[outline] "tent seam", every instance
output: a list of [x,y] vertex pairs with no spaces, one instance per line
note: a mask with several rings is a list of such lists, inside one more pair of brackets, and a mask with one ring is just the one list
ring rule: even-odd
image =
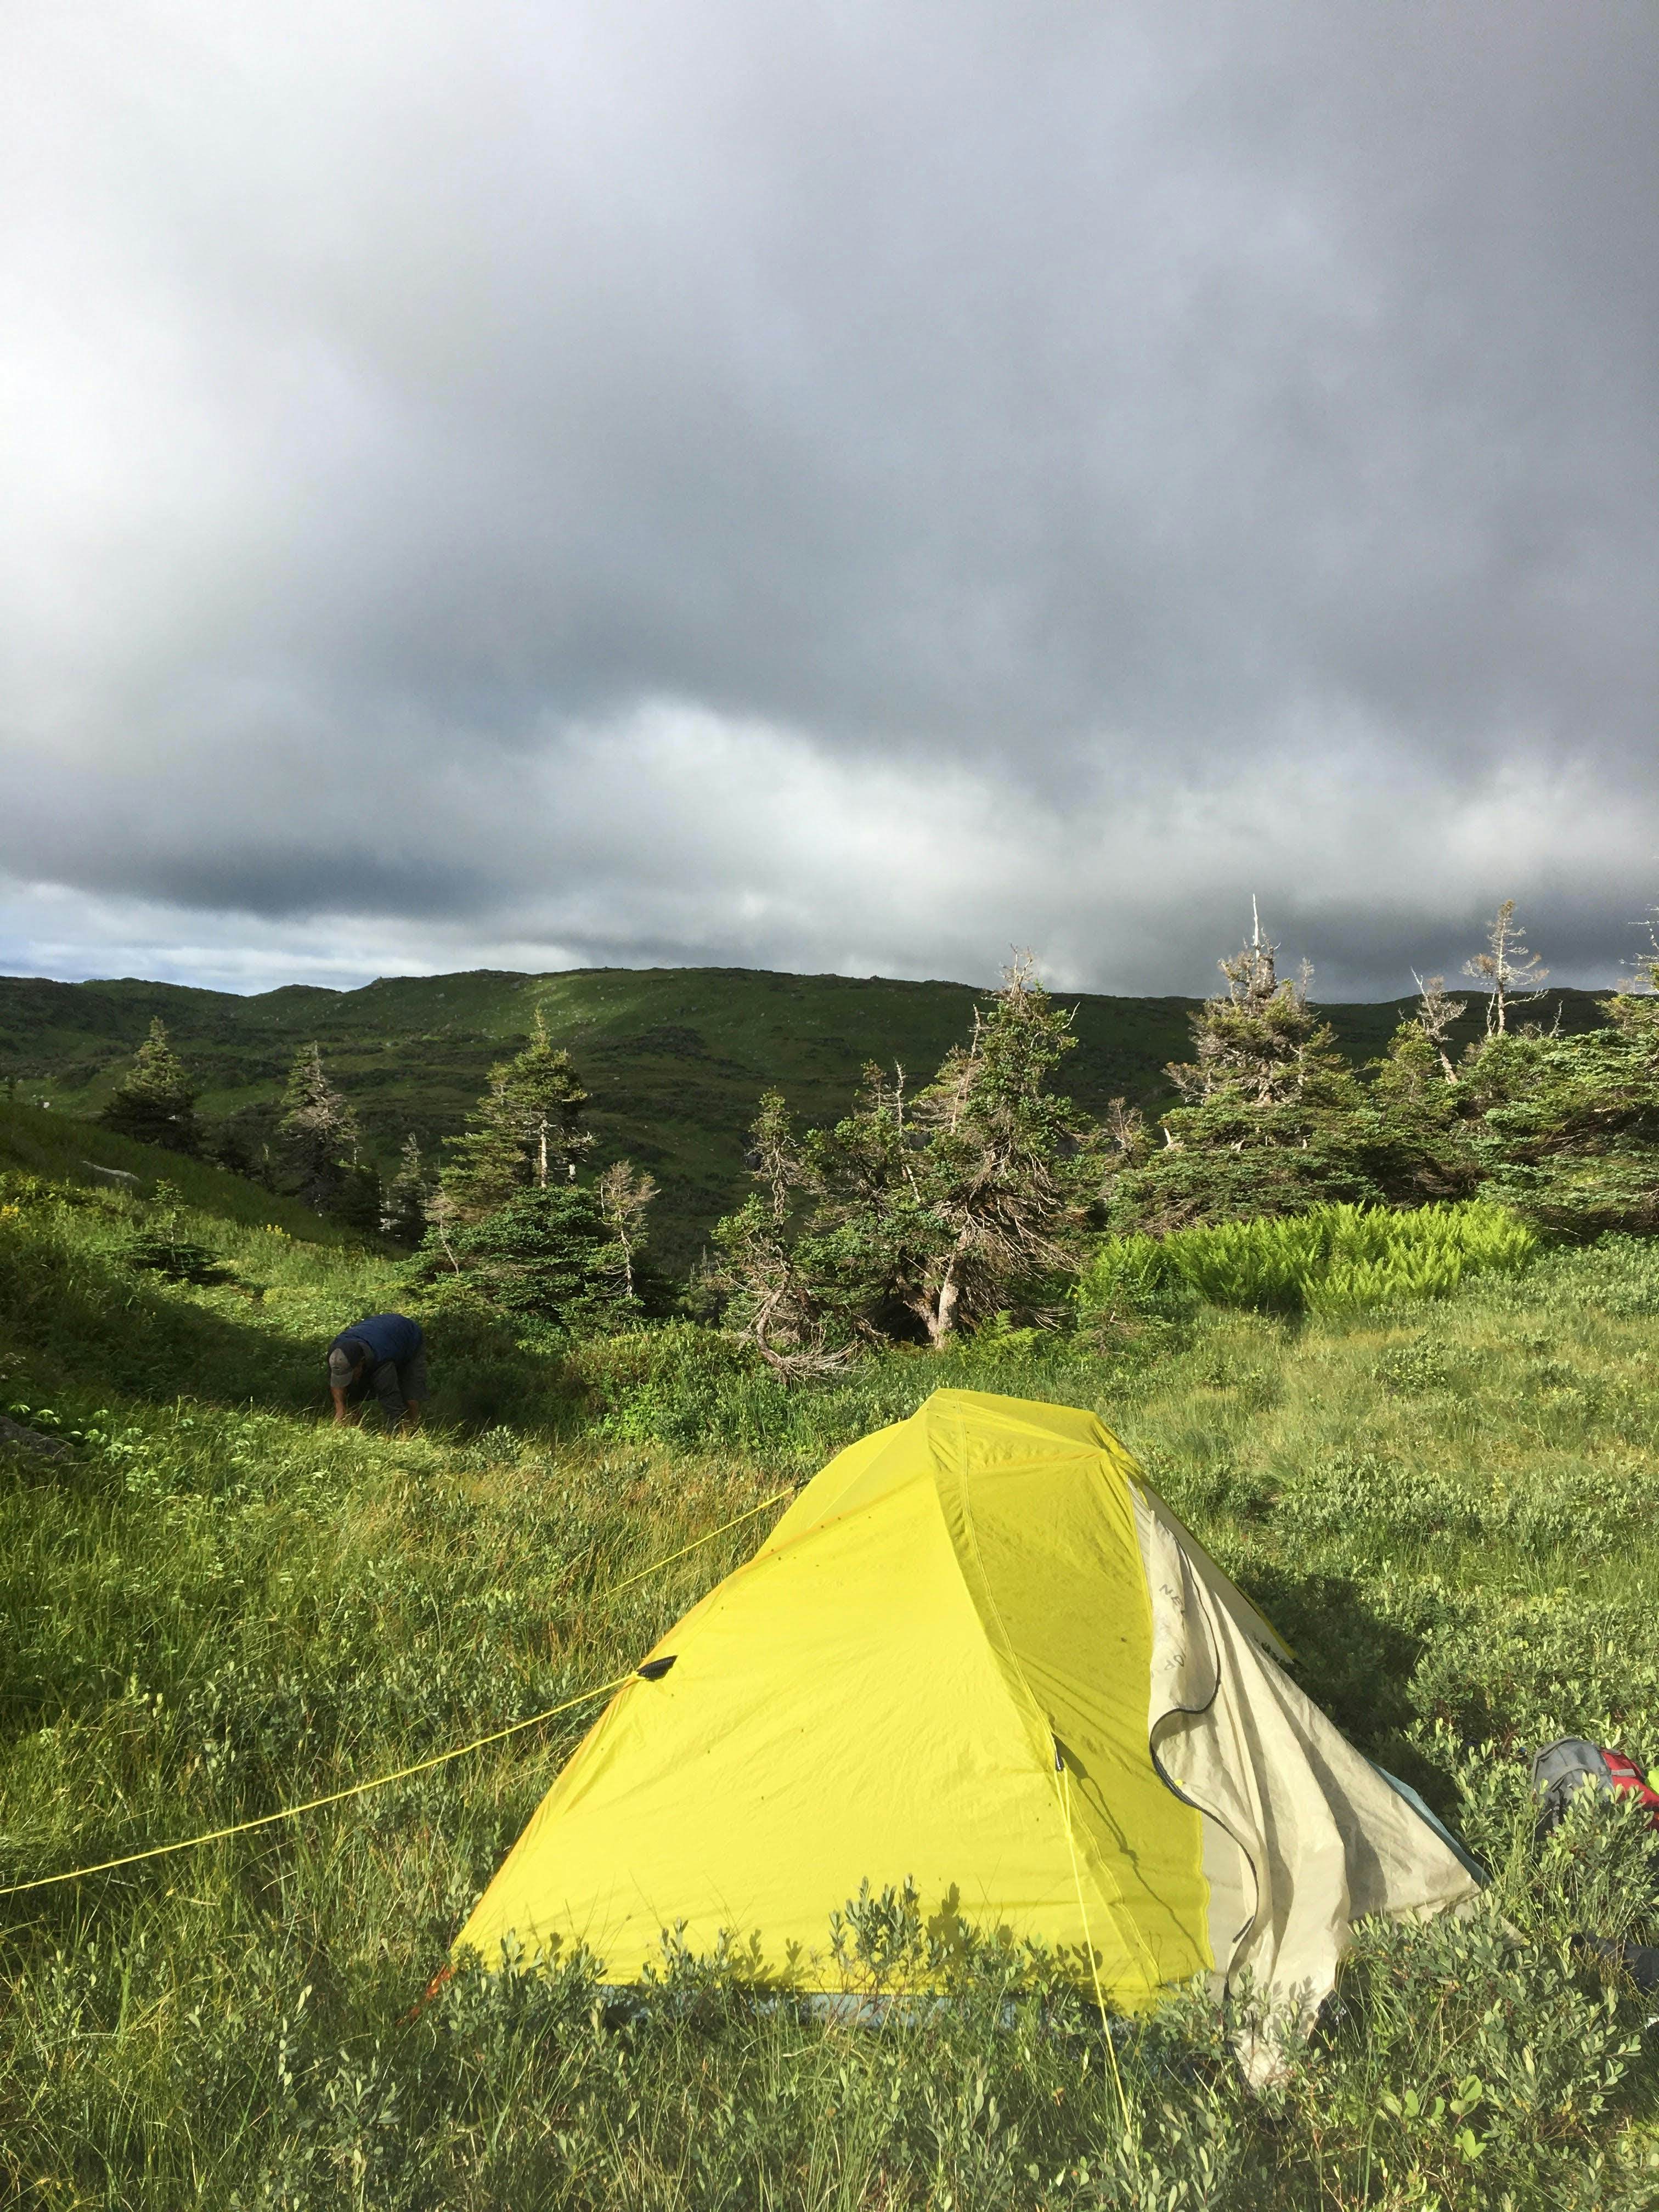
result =
[[[1158,1723],[1149,1723],[1147,1736],[1149,1753],[1155,1772],[1176,1799],[1216,1825],[1235,1844],[1250,1871],[1255,1901],[1251,1913],[1234,1938],[1228,1963],[1222,1971],[1224,1982],[1230,1985],[1234,1961],[1255,1929],[1261,1916],[1263,1896],[1261,1873],[1254,1852],[1230,1823],[1217,1812],[1187,1794],[1170,1776],[1158,1755],[1156,1726],[1172,1716],[1199,1717],[1212,1711],[1219,1696],[1221,1680],[1220,1652],[1210,1616],[1210,1595],[1200,1577],[1194,1577],[1194,1586],[1197,1592],[1200,1621],[1211,1661],[1214,1686],[1203,1704],[1193,1706],[1171,1702],[1158,1717]],[[1149,1518],[1157,1519],[1148,1504]]]
[[[971,1549],[977,1578],[995,1622],[997,1636],[1023,1691],[1029,1711],[1037,1717],[1052,1747],[1058,1751],[1058,1740],[1044,1707],[1035,1695],[1004,1619],[979,1547],[966,1468],[965,1425],[959,1414],[955,1418],[964,1443],[958,1486],[964,1533]],[[1099,1875],[1107,1871],[1097,1850],[1091,1855],[1086,1837],[1084,1853],[1096,1863],[1090,1868],[1103,1906],[1121,1941],[1127,1931],[1130,1955],[1139,1954],[1150,1989],[1159,1986],[1163,1979],[1156,1960],[1127,1905],[1121,1886],[1113,1881],[1115,1897],[1108,1895]],[[1059,1783],[1055,1783],[1055,1796],[1069,1850],[1072,1846],[1072,1826]],[[1086,1909],[1079,1897],[1093,1972],[1092,1942],[1088,1932]],[[939,1459],[934,1453],[935,1494],[939,1494]],[[1099,1458],[1099,1453],[1079,1456]]]

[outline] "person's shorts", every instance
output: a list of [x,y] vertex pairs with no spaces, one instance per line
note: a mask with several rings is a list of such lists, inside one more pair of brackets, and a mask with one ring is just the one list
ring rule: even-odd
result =
[[402,1420],[408,1401],[422,1402],[428,1394],[423,1348],[403,1362],[382,1361],[361,1380],[352,1402],[362,1403],[371,1390],[378,1400],[388,1426]]

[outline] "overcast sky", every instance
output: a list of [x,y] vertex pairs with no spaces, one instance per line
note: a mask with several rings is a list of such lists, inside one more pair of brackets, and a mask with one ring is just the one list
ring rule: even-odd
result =
[[1259,896],[1271,931],[1328,996],[1390,996],[1474,949],[1480,915],[1512,894],[1559,981],[1610,981],[1659,890],[1659,17],[1650,3],[1143,0],[52,0],[0,19],[0,968],[70,977],[132,973],[248,989],[461,967],[707,963],[987,980],[1018,943],[1066,988],[1203,990]]

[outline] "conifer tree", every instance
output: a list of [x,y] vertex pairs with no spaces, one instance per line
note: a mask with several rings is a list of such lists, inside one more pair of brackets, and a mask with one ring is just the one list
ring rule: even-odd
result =
[[380,1174],[372,1160],[358,1159],[341,1165],[338,1184],[330,1204],[330,1212],[342,1224],[371,1236],[382,1231],[386,1210],[385,1189]]
[[421,1150],[417,1139],[412,1132],[405,1137],[398,1172],[387,1188],[386,1197],[386,1225],[389,1234],[405,1244],[417,1245],[426,1233],[428,1193]]
[[[1462,1009],[1455,1004],[1437,1012],[1431,1000],[1440,979],[1431,977],[1422,988],[1425,1000],[1417,1015],[1401,1023],[1383,1057],[1370,1064],[1370,1082],[1360,1087],[1346,1125],[1351,1153],[1375,1185],[1375,1195],[1396,1206],[1456,1200],[1473,1195],[1482,1173],[1471,1139],[1472,1099],[1447,1050],[1445,1032]],[[1337,1133],[1328,1126],[1325,1147],[1328,1160],[1337,1146]]]
[[577,1162],[591,1147],[594,1139],[580,1125],[590,1096],[578,1077],[568,1050],[551,1045],[541,1009],[537,1009],[531,1042],[508,1064],[506,1091],[528,1172],[527,1182],[541,1189],[557,1179],[573,1180]]
[[[1051,1078],[1075,1044],[1070,1013],[1054,1006],[1027,955],[1018,955],[1005,972],[1002,987],[975,1015],[969,1044],[955,1048],[910,1109],[901,1178],[889,1182],[884,1240],[896,1265],[889,1289],[921,1323],[929,1342],[937,1349],[963,1323],[981,1323],[1011,1304],[1034,1310],[1043,1303],[1045,1283],[1074,1255],[1098,1178],[1099,1131],[1053,1087]],[[896,1094],[885,1113],[896,1134],[901,1133],[902,1101]]]
[[532,1185],[518,1189],[504,1205],[482,1218],[465,1222],[449,1218],[441,1191],[434,1197],[428,1234],[417,1263],[439,1297],[477,1304],[509,1321],[532,1338],[562,1337],[624,1325],[640,1315],[640,1303],[620,1279],[615,1239],[593,1185],[552,1181],[544,1188]]
[[1275,948],[1254,915],[1252,935],[1237,953],[1218,963],[1226,988],[1204,1003],[1193,1018],[1194,1058],[1166,1070],[1185,1103],[1162,1117],[1162,1146],[1142,1139],[1109,1177],[1109,1200],[1113,1226],[1161,1232],[1191,1223],[1297,1211],[1333,1199],[1376,1202],[1388,1195],[1376,1174],[1379,1133],[1364,1088],[1337,1046],[1334,1032],[1309,1002],[1310,969],[1291,981],[1278,976]]
[[1194,1060],[1170,1066],[1166,1072],[1188,1104],[1225,1094],[1261,1107],[1277,1103],[1304,1091],[1309,1079],[1339,1061],[1334,1031],[1310,1007],[1307,995],[1312,972],[1305,963],[1297,980],[1278,977],[1275,945],[1264,936],[1253,902],[1253,936],[1236,955],[1218,963],[1227,988],[1206,1001],[1194,1018]]
[[440,1182],[447,1217],[453,1224],[483,1219],[502,1205],[525,1183],[523,1150],[515,1130],[502,1067],[491,1070],[488,1088],[473,1109],[460,1135],[445,1139],[450,1157],[441,1170]]
[[[626,1168],[608,1203],[601,1190],[576,1182],[576,1164],[593,1143],[580,1122],[589,1097],[566,1051],[553,1047],[538,1011],[530,1042],[511,1060],[496,1065],[462,1135],[449,1140],[451,1157],[426,1207],[428,1226],[418,1263],[451,1296],[476,1300],[531,1333],[566,1334],[619,1322],[640,1310],[633,1284],[634,1260],[643,1242],[643,1215],[656,1187]],[[618,1222],[627,1250],[619,1252]]]
[[187,1281],[204,1285],[224,1282],[232,1273],[214,1251],[192,1239],[184,1224],[185,1202],[179,1189],[166,1180],[158,1181],[148,1208],[126,1240],[125,1257],[134,1268],[160,1273],[176,1281]]
[[1522,926],[1516,920],[1516,901],[1510,899],[1502,902],[1488,928],[1487,948],[1465,963],[1463,972],[1486,990],[1486,1026],[1488,1037],[1507,1034],[1509,1012],[1515,1005],[1536,1002],[1549,971],[1526,945]]
[[[1485,1192],[1558,1233],[1580,1237],[1617,1230],[1649,1236],[1659,1233],[1659,943],[1654,943],[1634,981],[1601,1002],[1607,1025],[1570,1037],[1525,1024],[1518,1030],[1491,1014],[1486,1039],[1466,1060],[1462,1083],[1471,1114],[1469,1139],[1481,1167]],[[1504,946],[1512,981],[1520,969],[1513,932]]]
[[790,1378],[823,1372],[845,1362],[852,1348],[849,1334],[827,1297],[808,1281],[795,1256],[797,1194],[817,1190],[782,1094],[770,1091],[762,1096],[745,1156],[755,1189],[734,1213],[720,1219],[713,1232],[714,1255],[701,1275],[698,1289],[714,1300],[728,1328],[750,1343],[774,1371]]
[[490,1069],[488,1089],[477,1105],[461,1137],[449,1139],[452,1158],[442,1176],[443,1187],[461,1219],[479,1221],[507,1203],[517,1191],[574,1181],[575,1164],[594,1141],[580,1124],[589,1097],[567,1051],[552,1046],[538,1009],[531,1041],[518,1054]]
[[784,1372],[810,1372],[845,1357],[857,1341],[911,1334],[940,1348],[959,1330],[1013,1307],[1036,1316],[1060,1302],[1054,1281],[1076,1256],[1099,1178],[1100,1133],[1049,1082],[1073,1043],[1069,1014],[1054,1007],[1024,955],[1006,972],[1002,988],[976,1012],[970,1042],[950,1053],[932,1085],[908,1098],[902,1073],[869,1068],[852,1115],[796,1146],[781,1097],[769,1093],[751,1138],[751,1171],[759,1188],[744,1206],[718,1225],[715,1279],[727,1296],[727,1319]]
[[299,1196],[319,1211],[329,1208],[344,1190],[349,1170],[356,1168],[360,1132],[354,1109],[325,1074],[318,1042],[300,1048],[289,1073],[277,1125],[278,1144],[284,1162],[296,1179]]
[[197,1090],[170,1043],[160,1017],[152,1019],[149,1036],[136,1054],[132,1067],[112,1097],[100,1117],[104,1126],[120,1134],[185,1154],[195,1154],[200,1148],[200,1134],[196,1115]]
[[1419,1007],[1413,1024],[1435,1053],[1446,1082],[1455,1084],[1458,1079],[1457,1072],[1450,1055],[1449,1042],[1454,1024],[1468,1012],[1467,1001],[1453,1000],[1445,990],[1443,975],[1433,975],[1425,980],[1417,976],[1419,994]]
[[271,1188],[270,1146],[266,1125],[269,1118],[267,1109],[258,1108],[242,1109],[227,1117],[212,1130],[205,1147],[208,1157],[216,1164],[234,1174]]
[[427,1226],[419,1256],[428,1275],[441,1265],[457,1276],[464,1271],[453,1240],[462,1232],[464,1224],[460,1211],[453,1196],[441,1182],[431,1193],[426,1208]]

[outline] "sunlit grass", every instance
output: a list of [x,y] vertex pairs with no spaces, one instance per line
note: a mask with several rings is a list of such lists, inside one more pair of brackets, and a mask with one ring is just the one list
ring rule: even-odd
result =
[[[683,1328],[536,1361],[485,1335],[434,1333],[434,1427],[410,1440],[325,1425],[319,1349],[356,1310],[404,1298],[389,1261],[191,1214],[237,1276],[206,1290],[134,1276],[120,1257],[130,1213],[33,1192],[0,1227],[1,1401],[89,1438],[61,1461],[0,1456],[0,1885],[206,1830],[397,1767],[544,1708],[624,1670],[757,1540],[776,1508],[616,1597],[605,1592],[947,1382],[1095,1406],[1143,1457],[1154,1481],[1297,1647],[1302,1680],[1364,1747],[1425,1790],[1494,1866],[1492,1911],[1474,1924],[1367,1932],[1328,2024],[1266,2100],[1245,2091],[1213,2011],[1186,1999],[1116,2045],[1127,2121],[1085,1996],[1051,1961],[986,1953],[954,1969],[948,2005],[860,2030],[766,2002],[729,1967],[666,1963],[664,1990],[624,2017],[578,1960],[552,1977],[459,1980],[415,2010],[463,1917],[587,1723],[583,1711],[314,1818],[3,1903],[0,1972],[0,2194],[40,2206],[946,2206],[1640,2205],[1659,2192],[1654,2075],[1638,2003],[1573,1960],[1573,1929],[1656,1939],[1652,1840],[1595,1808],[1540,1851],[1525,1790],[1526,1749],[1568,1728],[1659,1756],[1653,1487],[1659,1468],[1659,1260],[1632,1245],[1557,1257],[1431,1303],[1310,1321],[1210,1308],[1105,1340],[1011,1332],[944,1358],[895,1353],[815,1392],[788,1394],[708,1332]],[[926,1940],[878,1896],[884,1942]]]

